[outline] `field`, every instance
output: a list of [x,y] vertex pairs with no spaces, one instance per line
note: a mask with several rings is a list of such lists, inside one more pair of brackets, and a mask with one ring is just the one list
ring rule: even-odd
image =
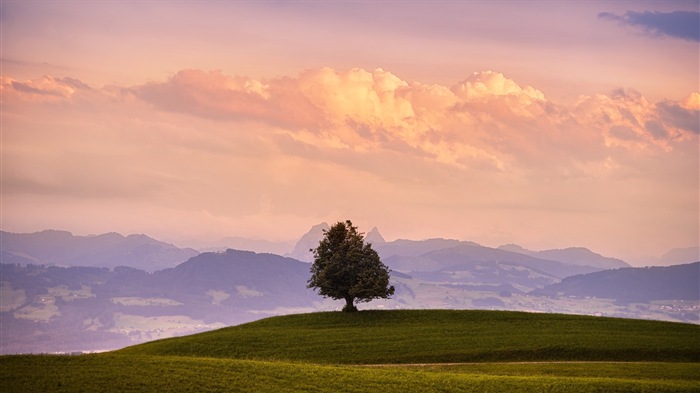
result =
[[504,391],[584,392],[589,391],[623,392],[646,391],[700,391],[700,326],[652,321],[511,312],[430,310],[426,311],[366,311],[352,314],[338,313],[319,313],[275,317],[247,324],[184,337],[160,340],[108,353],[77,356],[0,356],[0,384],[4,391],[268,391],[272,392],[289,391],[463,391],[467,392]]

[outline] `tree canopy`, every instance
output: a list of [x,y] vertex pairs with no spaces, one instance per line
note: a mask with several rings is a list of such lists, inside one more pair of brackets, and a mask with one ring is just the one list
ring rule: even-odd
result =
[[367,302],[377,298],[387,298],[394,294],[394,287],[389,285],[389,270],[369,243],[365,243],[363,235],[356,228],[349,219],[344,222],[338,222],[329,229],[324,231],[324,236],[316,249],[312,249],[314,260],[311,269],[312,276],[308,281],[308,287],[316,289],[321,296],[336,299],[343,299],[347,302],[342,311],[348,312],[357,311],[355,302]]

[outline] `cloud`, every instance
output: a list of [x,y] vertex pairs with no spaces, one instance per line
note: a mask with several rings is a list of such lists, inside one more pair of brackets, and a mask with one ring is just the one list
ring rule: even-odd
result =
[[467,101],[473,101],[482,99],[486,97],[511,96],[516,96],[522,99],[527,103],[534,101],[545,101],[544,93],[530,86],[520,86],[516,81],[507,78],[501,73],[488,70],[483,72],[475,72],[468,78],[454,86],[452,89],[458,96]]
[[670,101],[664,101],[657,105],[658,114],[661,120],[672,127],[695,134],[700,134],[700,110],[684,108],[678,103]]
[[[494,71],[476,72],[451,87],[405,80],[383,69],[367,70],[358,68],[343,71],[327,68],[303,71],[299,75],[260,80],[244,76],[229,76],[220,71],[183,70],[164,80],[129,87],[107,86],[97,90],[76,79],[48,77],[28,81],[2,80],[7,105],[63,102],[62,112],[83,120],[74,135],[63,139],[99,144],[99,139],[80,137],[80,133],[89,128],[123,130],[108,137],[135,150],[145,137],[156,146],[218,156],[233,154],[239,157],[270,157],[281,154],[306,160],[320,160],[378,175],[389,180],[431,181],[447,173],[471,171],[529,173],[536,177],[544,171],[563,177],[596,176],[615,167],[616,148],[637,154],[656,155],[668,152],[698,135],[699,94],[693,93],[679,101],[650,102],[638,91],[622,88],[606,95],[582,96],[575,103],[565,105],[550,101],[539,89],[518,82]],[[60,179],[55,173],[41,178],[30,178],[12,183],[31,188],[32,181]],[[169,182],[157,174],[141,175],[146,183]],[[81,190],[78,180],[58,180],[68,189]],[[401,167],[416,167],[411,176],[400,176]],[[93,181],[89,185],[97,195],[106,187]],[[421,170],[428,162],[445,168]],[[385,157],[392,157],[391,164],[378,165]],[[142,186],[124,183],[131,190]],[[80,152],[83,147],[65,149]],[[32,111],[41,114],[41,105]]]
[[169,111],[190,113],[200,116],[223,119],[254,119],[267,115],[265,108],[265,100],[269,95],[261,83],[252,79],[243,77],[230,77],[223,74],[219,71],[184,70],[178,72],[166,82],[154,82],[132,89],[135,94],[156,106]]
[[258,122],[283,128],[308,129],[316,129],[324,127],[327,120],[322,112],[300,89],[298,79],[286,77],[263,81],[247,77],[226,75],[219,71],[206,71],[190,69],[180,71],[164,82],[153,82],[129,88],[131,93],[158,108],[171,112],[186,113],[215,120]]
[[644,126],[647,131],[655,137],[661,139],[668,137],[668,132],[664,126],[660,123],[652,120],[645,122]]
[[657,103],[649,102],[641,93],[630,89],[619,89],[610,94],[581,97],[573,109],[574,115],[579,123],[585,124],[587,129],[597,129],[603,137],[606,149],[623,148],[637,153],[655,155],[671,151],[676,147],[693,141],[697,135],[698,111],[687,106],[692,104],[690,97],[680,101],[665,100]]
[[[697,122],[700,94],[694,92],[679,100],[651,101],[638,91],[627,89],[581,97],[570,103],[555,102],[536,88],[492,70],[474,73],[452,85],[430,84],[405,79],[387,70],[321,68],[269,79],[227,75],[221,71],[183,70],[163,79],[139,85],[94,87],[70,78],[44,77],[31,80],[2,79],[3,99],[2,188],[8,225],[54,226],[80,218],[80,226],[94,230],[142,231],[161,226],[170,232],[215,231],[217,237],[250,228],[264,234],[287,232],[279,217],[302,233],[310,223],[350,216],[373,225],[393,222],[396,230],[420,228],[419,236],[467,236],[500,226],[531,233],[530,225],[572,230],[571,238],[589,233],[630,233],[630,244],[640,241],[634,231],[673,227],[667,208],[682,221],[697,210],[697,186],[687,180],[697,178]],[[675,237],[697,230],[697,222],[679,225]]]
[[68,98],[80,90],[87,91],[91,90],[90,86],[77,79],[68,77],[60,78],[49,76],[45,76],[41,78],[25,81],[20,81],[7,77],[0,78],[0,88],[4,94],[10,94],[15,93],[22,96],[26,100],[58,100],[62,98]]
[[696,42],[700,42],[700,13],[692,11],[677,11],[669,12],[647,11],[641,12],[629,11],[622,15],[618,15],[608,12],[598,13],[600,19],[616,21],[623,25],[640,28],[648,34],[655,36],[666,36]]
[[[359,68],[341,71],[330,68],[306,70],[299,75],[262,80],[239,76],[229,76],[219,71],[183,70],[164,81],[156,81],[128,89],[137,97],[167,112],[184,113],[217,121],[235,122],[265,129],[268,141],[278,144],[277,148],[296,155],[314,155],[345,164],[348,151],[369,160],[368,155],[392,151],[422,160],[429,159],[458,169],[479,168],[498,171],[555,166],[570,174],[572,168],[591,168],[590,162],[609,162],[609,149],[615,147],[650,153],[673,150],[673,144],[698,133],[693,118],[697,99],[692,94],[682,102],[666,101],[656,104],[649,102],[637,91],[620,89],[608,94],[581,98],[573,105],[563,105],[548,100],[543,92],[493,71],[476,72],[452,86],[430,85],[405,80],[383,69],[367,70]],[[241,132],[247,127],[233,127],[231,133]]]

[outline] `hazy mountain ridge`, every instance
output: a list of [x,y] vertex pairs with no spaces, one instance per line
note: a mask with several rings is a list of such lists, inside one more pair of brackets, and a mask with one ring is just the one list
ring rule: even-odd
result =
[[648,302],[658,300],[700,300],[700,261],[695,263],[663,267],[629,268],[614,269],[568,277],[564,278],[561,282],[533,291],[532,294],[542,296],[568,296],[608,298],[623,302]]
[[284,255],[305,262],[313,262],[313,255],[310,249],[315,249],[322,238],[326,230],[330,229],[329,223],[324,222],[314,226],[298,240],[292,252]]
[[610,269],[626,267],[631,267],[628,263],[616,258],[605,257],[586,248],[580,247],[571,247],[563,249],[554,249],[538,251],[534,251],[526,249],[518,245],[512,244],[499,246],[498,249],[519,253],[532,256],[543,259],[557,261],[568,264],[591,266],[603,269]]
[[[504,245],[497,248],[486,247],[474,242],[451,239],[435,238],[423,240],[414,240],[400,239],[388,242],[383,238],[378,228],[374,227],[366,236],[366,240],[371,243],[380,256],[392,269],[402,271],[430,271],[446,267],[445,263],[434,258],[438,255],[444,255],[444,250],[452,249],[462,257],[456,264],[465,262],[510,261],[520,262],[526,260],[553,267],[555,277],[560,278],[571,275],[600,270],[631,266],[625,262],[615,258],[606,257],[582,247],[536,251],[529,250],[517,245]],[[308,251],[315,247],[323,236],[323,231],[329,228],[328,224],[324,222],[315,226],[298,241],[295,247],[295,251],[287,255],[303,261],[312,261],[312,254]],[[471,252],[465,254],[464,249],[471,247]],[[431,257],[428,253],[443,251]],[[521,254],[535,259],[522,258]],[[574,266],[569,268],[563,265]]]
[[[584,271],[590,272],[598,269],[592,266],[576,265],[563,263],[556,260],[547,260],[522,254],[491,248],[473,244],[460,244],[460,246],[432,251],[424,255],[424,257],[436,262],[440,269],[452,266],[457,266],[472,263],[506,263],[523,266],[543,274],[549,275],[557,279],[561,278]],[[421,266],[412,266],[414,271]]]
[[91,236],[76,236],[67,231],[48,230],[34,233],[15,233],[0,231],[0,250],[3,254],[3,261],[11,256],[22,258],[36,264],[66,266],[88,266],[113,268],[117,266],[129,266],[149,271],[153,271],[175,266],[198,254],[197,250],[179,248],[171,244],[159,241],[142,234],[134,234],[126,236],[115,233],[109,233]]
[[[515,252],[504,249],[486,247],[474,242],[449,239],[434,238],[420,241],[401,239],[389,242],[378,242],[373,245],[385,263],[393,270],[432,281],[466,285],[488,284],[497,287],[514,284],[518,286],[518,290],[527,291],[557,282],[563,277],[602,270],[599,261],[603,260],[616,266],[630,266],[622,261],[604,257],[583,248],[572,248],[560,252],[545,254],[560,258],[564,260],[546,259],[537,255],[530,255],[524,252]],[[382,237],[375,227],[371,232],[373,236]],[[572,254],[576,254],[576,258],[572,258]]]
[[189,244],[191,248],[204,252],[214,252],[225,251],[228,249],[232,249],[246,251],[250,251],[258,253],[271,253],[279,255],[289,254],[294,247],[293,243],[277,241],[271,241],[263,239],[242,237],[238,236],[230,236],[214,241],[208,241],[204,242],[200,241],[184,241],[185,244]]
[[270,310],[282,307],[310,306],[316,298],[311,290],[306,290],[309,268],[307,263],[273,254],[260,254],[252,252],[229,249],[222,253],[203,253],[173,268],[153,273],[153,283],[173,296],[176,300],[187,301],[189,297],[212,299],[216,296],[211,294],[217,292],[221,300],[215,303],[228,305],[245,313],[250,309],[265,309]]
[[690,263],[700,261],[700,247],[694,246],[696,247],[676,248],[670,250],[663,255],[659,258],[659,262],[664,265],[674,265]]

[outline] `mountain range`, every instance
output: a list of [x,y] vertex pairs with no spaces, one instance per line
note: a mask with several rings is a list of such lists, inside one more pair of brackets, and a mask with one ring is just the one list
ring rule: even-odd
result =
[[700,298],[698,281],[700,280],[700,261],[695,263],[662,267],[630,268],[608,270],[568,277],[564,278],[561,282],[549,285],[543,288],[535,290],[530,294],[541,296],[595,297],[614,299],[620,302],[632,302],[641,303],[671,299],[694,301]]
[[130,266],[151,272],[157,270],[175,266],[197,255],[199,251],[189,248],[179,248],[171,244],[159,241],[142,234],[134,234],[126,236],[116,233],[109,233],[91,236],[76,236],[66,231],[47,230],[35,233],[15,233],[0,231],[0,249],[3,263],[11,263],[65,266],[84,266],[113,268],[119,266]]
[[[328,225],[323,223],[312,228],[287,256],[238,250],[199,253],[192,249],[184,249],[141,235],[108,234],[93,236],[77,236],[61,231],[45,231],[32,234],[1,233],[0,301],[0,353],[110,349],[159,338],[185,334],[255,320],[265,316],[339,308],[338,302],[322,298],[306,287],[312,254],[308,251],[317,245]],[[397,291],[391,299],[372,301],[363,308],[477,308],[588,314],[694,322],[700,322],[697,264],[656,268],[632,268],[623,261],[605,257],[583,248],[540,251],[532,251],[513,245],[490,248],[471,242],[447,239],[386,241],[374,227],[366,237],[392,271],[391,280]]]

